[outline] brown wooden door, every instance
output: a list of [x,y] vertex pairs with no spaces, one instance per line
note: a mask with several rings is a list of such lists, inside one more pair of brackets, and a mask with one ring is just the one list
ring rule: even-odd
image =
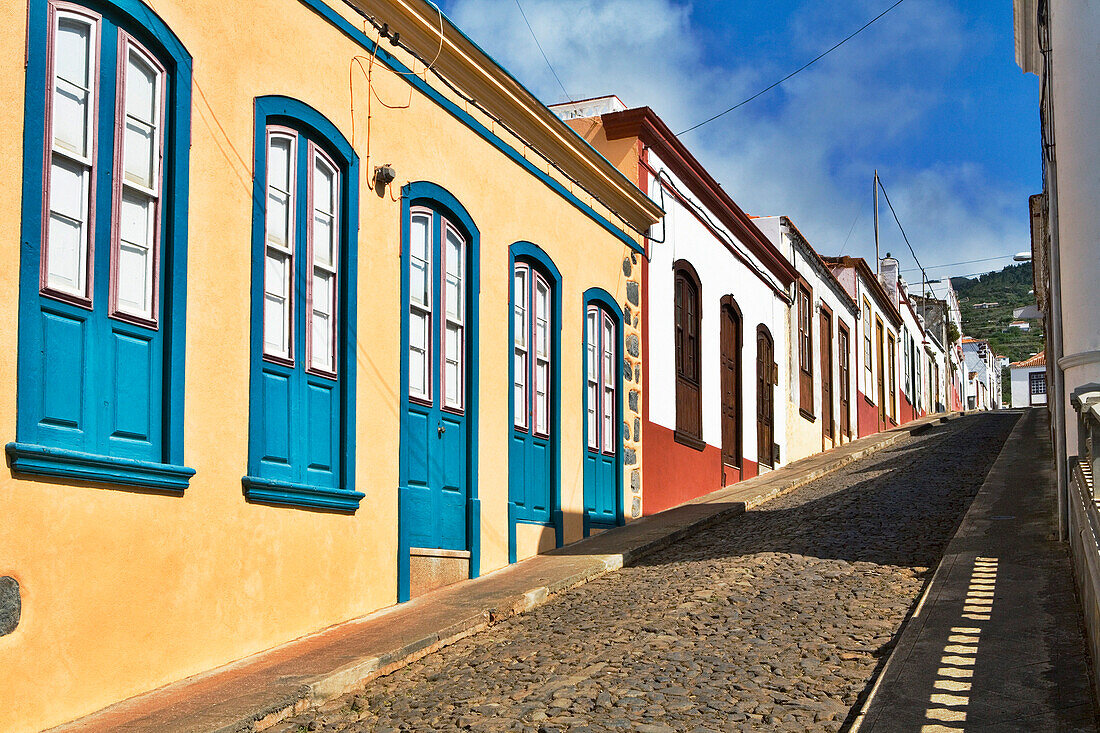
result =
[[741,463],[741,417],[740,360],[741,328],[737,315],[731,307],[724,305],[722,309],[720,362],[722,399],[721,410],[722,432],[722,458],[725,465],[740,467]]
[[839,419],[840,423],[838,433],[851,438],[850,402],[850,343],[849,333],[842,323],[838,323],[838,381],[840,409]]
[[822,404],[821,411],[823,440],[833,440],[833,381],[832,358],[833,349],[832,336],[832,318],[830,313],[823,309],[821,313],[821,335],[820,344],[821,366],[821,390]]
[[773,446],[774,439],[773,426],[774,392],[773,378],[774,370],[774,352],[772,338],[762,326],[757,335],[757,399],[758,457],[759,463],[770,467],[774,465]]

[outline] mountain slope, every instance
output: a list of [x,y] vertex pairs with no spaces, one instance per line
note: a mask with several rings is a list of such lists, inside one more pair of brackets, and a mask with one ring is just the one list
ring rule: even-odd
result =
[[[1026,332],[1008,326],[1013,320],[1013,309],[1035,304],[1032,293],[1032,271],[1030,262],[1009,266],[998,272],[988,273],[976,278],[952,278],[951,282],[959,298],[962,318],[964,335],[989,341],[996,354],[1007,356],[1014,362],[1022,360],[1042,349],[1044,341],[1042,320],[1030,320],[1031,330]],[[998,304],[987,308],[978,308],[974,306],[989,303]]]

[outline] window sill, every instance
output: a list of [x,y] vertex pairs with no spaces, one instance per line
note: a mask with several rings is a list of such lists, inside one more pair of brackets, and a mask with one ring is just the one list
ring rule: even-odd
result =
[[87,453],[26,443],[13,442],[6,446],[12,471],[16,474],[66,478],[105,484],[119,484],[165,491],[182,492],[188,487],[190,479],[195,473],[194,469],[188,467]]
[[360,492],[279,481],[246,475],[242,480],[246,498],[252,502],[285,506],[352,512],[358,508],[361,500],[365,495]]
[[699,451],[703,451],[706,445],[703,440],[695,436],[676,430],[674,433],[674,440],[679,443]]
[[811,412],[803,408],[799,408],[799,413],[802,417],[811,422],[816,422],[816,416]]

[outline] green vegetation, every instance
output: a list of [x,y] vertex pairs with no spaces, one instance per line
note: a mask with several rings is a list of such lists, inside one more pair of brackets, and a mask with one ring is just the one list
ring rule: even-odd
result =
[[[951,282],[959,298],[964,332],[965,336],[988,340],[996,354],[1007,356],[1014,362],[1023,360],[1042,349],[1045,340],[1042,320],[1030,320],[1031,330],[1026,332],[1008,326],[1014,319],[1012,310],[1036,303],[1032,293],[1032,270],[1030,262],[1009,266],[998,272],[989,273],[976,278],[952,278]],[[997,302],[996,306],[981,309],[974,306]]]

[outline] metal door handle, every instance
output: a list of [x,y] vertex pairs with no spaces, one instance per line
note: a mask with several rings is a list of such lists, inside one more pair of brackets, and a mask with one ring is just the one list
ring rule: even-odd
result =
[[439,425],[437,429],[438,430],[438,434],[441,438],[443,434],[444,434],[446,430],[445,426],[441,425]]

